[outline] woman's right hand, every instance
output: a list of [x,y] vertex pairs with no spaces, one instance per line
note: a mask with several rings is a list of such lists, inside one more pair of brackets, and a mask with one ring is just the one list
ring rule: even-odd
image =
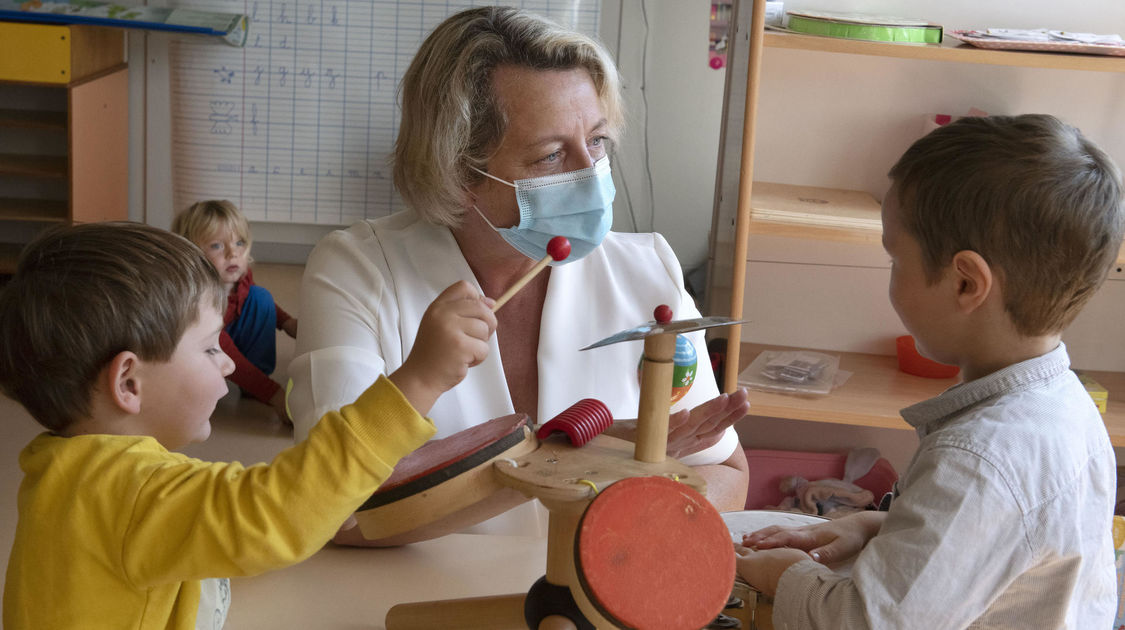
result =
[[743,546],[753,549],[793,548],[807,552],[814,560],[823,564],[835,564],[853,559],[877,533],[887,512],[865,511],[855,513],[838,519],[799,527],[770,526],[743,536]]
[[440,395],[463,380],[469,368],[478,365],[486,358],[489,350],[488,340],[498,326],[491,308],[492,300],[479,294],[468,282],[460,281],[445,289],[428,307],[422,318],[414,344],[403,365],[389,377],[419,412],[425,415]]

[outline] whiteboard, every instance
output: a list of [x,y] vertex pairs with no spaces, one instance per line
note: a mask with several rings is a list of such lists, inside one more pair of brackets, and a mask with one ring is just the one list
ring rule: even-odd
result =
[[[345,226],[359,219],[384,216],[404,207],[392,184],[389,160],[399,124],[398,83],[425,36],[447,16],[462,9],[492,2],[429,0],[187,0],[173,5],[249,15],[252,21],[247,46],[240,50],[220,43],[217,38],[183,37],[171,43],[171,96],[173,199],[177,211],[201,199],[231,199],[251,221]],[[600,0],[526,0],[509,2],[596,38],[599,31]]]

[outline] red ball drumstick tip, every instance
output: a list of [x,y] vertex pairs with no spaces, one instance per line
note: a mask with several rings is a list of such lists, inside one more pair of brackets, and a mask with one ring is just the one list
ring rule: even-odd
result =
[[661,324],[665,324],[671,321],[673,316],[672,309],[667,305],[662,304],[654,309],[654,315],[655,321]]
[[567,258],[571,251],[571,246],[568,239],[562,236],[556,236],[549,240],[546,250],[554,261],[561,261]]

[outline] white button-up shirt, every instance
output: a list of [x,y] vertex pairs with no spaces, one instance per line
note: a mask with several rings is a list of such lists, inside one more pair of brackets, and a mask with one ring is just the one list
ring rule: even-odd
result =
[[857,557],[849,578],[809,560],[791,566],[780,579],[772,618],[778,630],[871,628],[950,629],[964,628],[1109,630],[1117,603],[1112,536],[1112,517],[1116,488],[1115,459],[1102,418],[1070,367],[1064,344],[1054,351],[953,388],[935,398],[904,409],[901,415],[916,429],[921,441],[917,452],[897,486],[898,493],[880,531]]

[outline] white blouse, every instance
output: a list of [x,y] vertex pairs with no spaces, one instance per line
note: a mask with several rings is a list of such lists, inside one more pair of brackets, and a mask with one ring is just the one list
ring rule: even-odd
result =
[[[295,358],[289,368],[292,386],[287,399],[295,425],[295,439],[301,440],[325,412],[352,402],[379,374],[389,374],[400,366],[412,347],[424,311],[441,291],[461,279],[480,289],[450,230],[427,223],[409,210],[383,218],[360,222],[322,238],[308,259],[301,289],[301,326]],[[600,247],[580,261],[552,268],[543,309],[537,357],[539,380],[537,417],[544,423],[582,398],[593,397],[607,404],[615,419],[636,419],[639,397],[638,364],[644,343],[638,340],[580,352],[579,348],[653,319],[653,309],[661,303],[671,306],[676,320],[700,316],[683,285],[681,268],[673,252],[661,235],[610,233]],[[484,362],[470,370],[464,381],[440,397],[429,414],[438,429],[436,437],[444,437],[493,418],[514,413],[497,342],[501,329],[489,341],[490,353]],[[693,387],[672,409],[690,408],[716,397],[719,392],[710,365],[703,332],[689,333],[700,363]],[[535,534],[545,532],[545,514],[529,515],[530,503],[490,521],[478,532]],[[691,466],[724,462],[739,444],[732,427],[718,444],[680,460]]]

